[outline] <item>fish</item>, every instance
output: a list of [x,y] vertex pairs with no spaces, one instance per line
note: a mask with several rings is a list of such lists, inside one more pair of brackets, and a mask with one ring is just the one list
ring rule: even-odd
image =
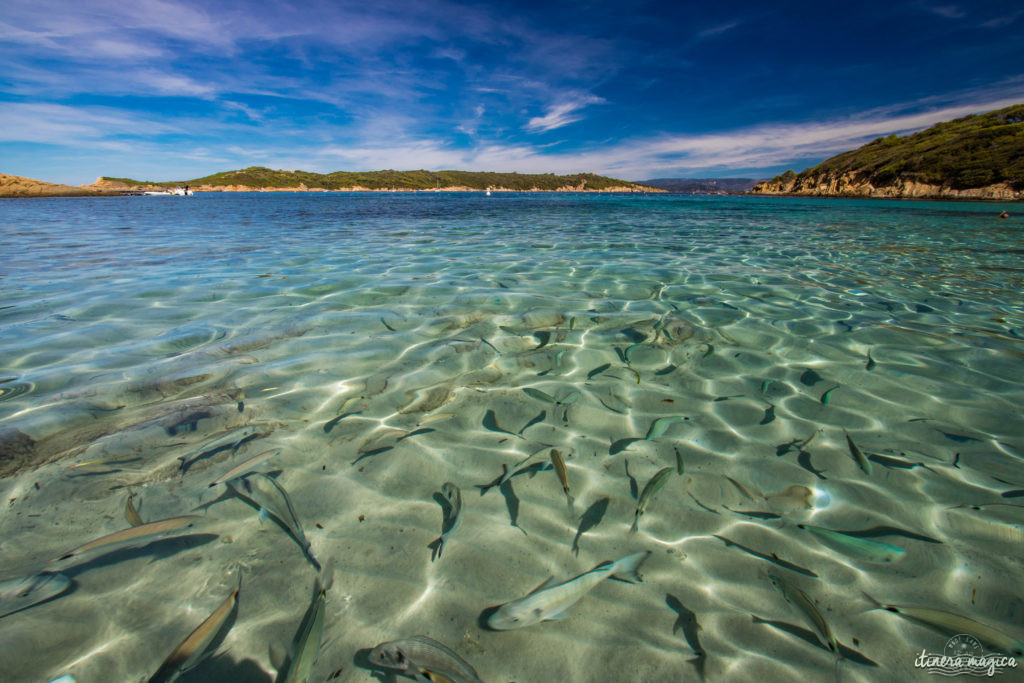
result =
[[728,511],[755,519],[761,519],[768,520],[781,519],[781,515],[772,512],[764,511],[753,511],[737,510],[729,507],[723,504],[722,507]]
[[64,574],[56,572],[43,571],[30,576],[0,581],[0,618],[43,602],[64,593],[72,584],[71,579]]
[[539,349],[543,347],[549,343],[551,336],[551,331],[536,331],[533,335],[538,341],[538,346],[534,349]]
[[835,385],[823,393],[820,398],[820,403],[823,405],[828,405],[829,403],[832,392],[841,387],[839,385]]
[[748,554],[781,567],[812,578],[817,578],[818,576],[815,572],[780,558],[774,553],[768,554],[757,551],[725,537],[716,534],[714,537],[722,541],[728,547],[735,547]]
[[1020,657],[1024,654],[1024,642],[987,625],[965,616],[937,609],[909,606],[903,606],[881,603],[865,593],[865,597],[873,603],[873,609],[885,610],[929,627],[947,635],[962,634],[969,634],[986,646],[1011,656]]
[[904,549],[893,545],[860,537],[853,536],[840,532],[817,526],[804,524],[796,524],[798,528],[806,530],[818,537],[824,544],[842,553],[872,562],[891,562],[902,558],[905,553]]
[[670,364],[654,372],[654,376],[664,376],[670,374],[677,369],[677,366],[673,364]]
[[265,519],[268,514],[276,519],[301,547],[306,557],[317,570],[321,571],[321,566],[311,551],[311,546],[294,511],[290,498],[284,488],[268,475],[260,472],[255,472],[228,480],[226,485],[242,498],[248,501],[260,511],[260,520]]
[[688,420],[689,418],[685,416],[667,416],[655,420],[650,426],[644,439],[651,440],[658,438],[664,434],[672,423],[682,420]]
[[372,663],[382,668],[393,669],[424,683],[439,680],[436,676],[453,683],[483,683],[473,667],[452,650],[441,643],[425,636],[418,635],[410,638],[381,643],[374,647],[370,653],[369,658]]
[[776,589],[780,591],[785,599],[804,614],[822,640],[822,644],[839,657],[841,653],[838,641],[832,632],[828,624],[810,598],[798,587],[792,584],[775,574],[769,574],[769,579]]
[[522,389],[527,395],[535,399],[548,403],[555,404],[556,400],[552,396],[541,390],[531,387],[526,387]]
[[768,409],[765,409],[763,417],[759,423],[759,425],[765,425],[775,420],[775,405],[769,405]]
[[579,541],[583,534],[599,525],[603,518],[607,510],[610,500],[608,497],[602,497],[590,505],[580,518],[578,527],[572,545],[572,552],[578,556],[579,552]]
[[221,605],[181,642],[167,657],[150,679],[150,683],[174,681],[182,674],[194,668],[214,650],[210,647],[222,635],[222,631],[231,623],[231,617],[237,606],[241,582],[241,574],[239,573],[238,583]]
[[871,463],[863,454],[850,437],[844,430],[850,453],[859,466],[866,474],[870,475],[872,472],[872,467]]
[[657,472],[647,483],[641,493],[638,503],[636,507],[634,520],[631,529],[634,532],[638,530],[639,519],[644,513],[653,496],[665,485],[674,468],[670,467],[665,467]]
[[574,496],[571,494],[566,467],[560,452],[553,448],[550,452],[550,457],[567,499],[567,503],[570,516],[573,514]]
[[462,498],[461,491],[458,486],[451,482],[446,482],[441,486],[440,495],[434,498],[439,498],[439,502],[443,501],[442,508],[442,527],[441,536],[428,546],[432,548],[431,562],[440,557],[449,536],[459,524],[462,511]]
[[638,441],[644,440],[645,439],[634,437],[626,437],[615,441],[610,444],[608,453],[611,455],[615,455],[621,452],[627,448],[632,444]]
[[213,487],[244,474],[265,461],[281,452],[281,448],[275,448],[264,451],[233,468],[223,475],[210,483],[208,487]]
[[126,521],[133,526],[141,526],[143,522],[133,503],[133,500],[136,494],[130,492],[126,500],[125,509],[124,514],[125,512]]
[[631,362],[631,357],[635,350],[643,346],[643,342],[638,342],[626,348],[623,353],[622,356],[624,360],[627,364]]
[[573,404],[581,396],[581,392],[578,390],[570,390],[560,399],[557,402],[558,405],[567,406]]
[[870,350],[868,350],[867,355],[867,360],[865,365],[865,369],[869,371],[873,369],[877,364],[871,356]]
[[629,402],[614,394],[610,394],[606,400],[599,396],[598,399],[602,405],[613,412],[620,414],[626,414],[631,405]]
[[867,455],[868,460],[875,462],[889,469],[912,469],[915,467],[921,467],[933,472],[935,471],[923,463],[917,462],[917,463],[873,453]]
[[756,501],[756,496],[752,493],[742,484],[728,475],[723,475],[724,479],[725,478],[736,487],[739,492],[747,498],[752,501]]
[[147,544],[152,541],[170,534],[193,526],[200,517],[195,515],[187,515],[159,520],[121,530],[107,535],[78,547],[59,556],[56,560],[62,561],[98,548],[122,547],[129,547]]
[[568,609],[605,578],[614,577],[631,583],[643,581],[636,571],[652,552],[642,551],[625,557],[613,562],[603,562],[592,569],[562,583],[557,583],[553,577],[524,597],[501,605],[487,618],[487,625],[493,630],[508,630],[522,628],[548,620],[556,620],[568,616]]
[[270,434],[270,428],[265,425],[253,425],[234,430],[218,438],[211,440],[187,455],[178,457],[180,463],[179,468],[183,475],[194,464],[198,461],[209,457],[225,450],[237,451],[242,444],[253,439],[264,437]]
[[394,332],[397,330],[387,323],[387,321],[382,317],[380,317],[380,321],[385,327],[387,329],[390,331]]
[[285,663],[279,668],[275,683],[308,683],[318,656],[323,629],[326,595],[332,584],[331,564],[329,560],[327,569],[316,578],[311,602],[290,645]]
[[606,363],[597,367],[596,367],[589,372],[586,377],[588,381],[593,379],[596,376],[606,371],[611,367],[611,363]]
[[677,474],[683,475],[685,470],[683,457],[681,452],[676,448],[674,446],[674,451],[676,459],[676,466]]

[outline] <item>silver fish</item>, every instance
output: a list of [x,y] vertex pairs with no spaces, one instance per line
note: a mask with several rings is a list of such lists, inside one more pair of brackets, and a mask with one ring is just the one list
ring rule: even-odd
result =
[[209,487],[213,487],[243,474],[261,464],[265,461],[281,452],[281,448],[274,448],[263,452],[247,460],[229,471],[209,484]]
[[571,493],[566,466],[560,452],[556,449],[552,449],[549,454],[554,467],[567,499],[567,504],[570,517],[573,517],[574,497]]
[[317,577],[314,587],[313,597],[291,644],[287,661],[281,668],[276,679],[276,683],[307,683],[318,656],[323,628],[326,594],[331,585],[330,560],[324,574],[326,578]]
[[301,547],[307,558],[318,571],[322,568],[311,550],[311,544],[306,538],[302,527],[294,511],[290,498],[284,488],[272,478],[262,472],[254,472],[243,476],[228,480],[227,485],[239,495],[259,509],[261,521],[269,514],[281,524]]
[[186,515],[151,522],[121,530],[107,535],[74,549],[58,557],[57,560],[64,560],[91,550],[113,546],[122,547],[129,547],[147,544],[152,541],[171,533],[191,527],[201,517],[194,515]]
[[222,436],[207,442],[187,455],[179,457],[180,465],[179,467],[183,474],[196,462],[224,450],[236,450],[246,441],[267,436],[271,433],[271,428],[266,425],[251,425],[246,427],[233,430]]
[[804,613],[822,640],[824,645],[832,652],[838,656],[840,652],[839,645],[828,624],[810,598],[801,589],[778,576],[770,573],[769,579],[789,603]]
[[141,526],[143,522],[135,506],[134,507],[133,500],[137,494],[130,492],[125,505],[125,516],[127,521],[133,526]]
[[870,462],[856,445],[848,434],[844,431],[848,445],[849,450],[852,456],[862,470],[869,475],[872,473],[872,466]]
[[631,530],[634,532],[638,530],[639,519],[644,513],[648,504],[655,494],[663,487],[674,468],[667,467],[662,469],[652,477],[645,486],[641,494],[635,511],[635,515]]
[[643,551],[622,558],[614,562],[605,562],[578,576],[561,583],[556,583],[553,577],[523,598],[503,604],[487,619],[488,627],[497,630],[508,630],[521,628],[549,620],[561,619],[567,616],[567,610],[600,582],[611,576],[630,582],[641,582],[637,569],[652,552]]
[[925,625],[948,635],[968,634],[979,640],[982,644],[1014,657],[1021,657],[1024,653],[1024,641],[1016,639],[987,625],[957,614],[935,609],[887,604],[880,603],[869,595],[863,594],[873,603],[875,608],[890,611],[911,620]]
[[445,544],[451,534],[460,522],[462,509],[462,500],[461,491],[458,486],[451,482],[445,482],[442,486],[440,492],[447,504],[443,510],[442,531],[440,537],[433,542],[430,546],[433,550],[431,561],[440,558]]
[[906,554],[903,548],[867,538],[863,538],[821,527],[805,524],[797,524],[797,527],[809,531],[820,539],[824,544],[850,556],[873,562],[891,562],[901,558]]
[[235,610],[239,593],[241,577],[239,574],[239,583],[231,593],[211,615],[206,619],[177,647],[168,656],[150,679],[149,683],[174,681],[182,674],[198,665],[201,661],[211,654],[210,646],[216,640],[230,620],[231,615]]
[[420,635],[409,638],[382,643],[373,648],[369,656],[372,663],[383,668],[394,669],[423,683],[435,680],[434,676],[441,676],[453,683],[483,683],[474,668],[452,650],[441,643],[425,636]]
[[70,587],[72,581],[64,574],[44,571],[27,577],[12,579],[0,582],[0,618],[27,608],[45,601],[62,593]]

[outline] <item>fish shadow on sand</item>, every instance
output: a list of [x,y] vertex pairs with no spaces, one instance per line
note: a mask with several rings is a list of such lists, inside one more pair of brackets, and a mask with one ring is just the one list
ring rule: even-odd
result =
[[579,542],[583,534],[599,525],[603,518],[607,510],[610,500],[608,497],[602,497],[591,504],[581,516],[578,528],[572,544],[572,551],[577,557],[579,553]]
[[180,553],[209,543],[219,538],[219,534],[207,533],[198,533],[157,539],[141,547],[133,548],[114,549],[85,562],[62,567],[56,570],[73,579],[80,574],[90,570],[148,556],[154,561],[168,558]]
[[450,529],[445,528],[444,520],[448,520],[451,516],[453,509],[452,505],[444,495],[439,492],[434,492],[433,499],[442,507],[442,535],[438,537],[427,546],[432,550],[431,559],[432,562],[440,557],[443,546],[445,540],[443,534]]
[[704,673],[707,657],[706,653],[700,643],[698,632],[701,628],[694,612],[683,605],[677,597],[667,593],[665,602],[670,609],[678,615],[673,625],[673,634],[682,631],[688,645],[693,652],[694,657],[686,661],[695,667],[700,680],[704,680]]
[[480,629],[490,632],[500,632],[500,630],[492,628],[489,623],[490,617],[503,605],[496,605],[494,606],[488,607],[483,610],[478,617],[477,624]]
[[[831,650],[820,642],[819,638],[814,632],[786,622],[763,619],[755,615],[751,615],[753,623],[769,625],[799,638],[831,654]],[[878,664],[857,651],[837,641],[842,658],[862,665],[876,667]]]
[[[200,664],[196,668],[181,675],[177,680],[183,683],[218,683],[224,681],[245,681],[249,683],[271,683],[275,679],[262,669],[254,660],[248,659],[237,661],[226,655],[214,657]],[[225,636],[229,629],[224,629]]]
[[502,494],[505,500],[510,519],[510,525],[522,531],[525,535],[527,532],[518,525],[518,521],[520,500],[515,493],[510,479],[499,485],[499,490]]

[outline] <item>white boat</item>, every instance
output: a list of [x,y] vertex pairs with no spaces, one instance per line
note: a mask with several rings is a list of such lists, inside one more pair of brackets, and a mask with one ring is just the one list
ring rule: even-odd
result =
[[195,193],[191,189],[187,187],[178,187],[171,189],[156,191],[144,191],[143,194],[149,196],[191,196]]

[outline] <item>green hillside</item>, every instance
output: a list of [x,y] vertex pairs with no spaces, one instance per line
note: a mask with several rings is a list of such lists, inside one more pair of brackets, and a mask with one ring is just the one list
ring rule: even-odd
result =
[[123,178],[102,178],[132,185],[150,184],[163,186],[192,185],[226,186],[241,185],[250,187],[297,188],[302,184],[309,188],[337,189],[358,186],[373,190],[404,189],[426,190],[448,187],[465,187],[482,190],[489,187],[513,190],[553,190],[567,186],[576,187],[582,185],[589,190],[603,190],[614,187],[643,187],[634,183],[588,173],[569,175],[449,171],[428,171],[424,170],[402,171],[389,170],[362,172],[339,172],[320,174],[311,172],[274,170],[263,167],[252,167],[241,170],[229,171],[190,180],[151,183]]
[[893,135],[878,139],[855,150],[840,154],[798,174],[789,171],[773,179],[769,183],[788,183],[796,180],[847,173],[853,173],[867,180],[876,187],[890,185],[899,180],[912,181],[961,189],[978,188],[1005,181],[1016,190],[1024,190],[1024,103],[1008,108],[940,123],[920,132],[905,136]]

